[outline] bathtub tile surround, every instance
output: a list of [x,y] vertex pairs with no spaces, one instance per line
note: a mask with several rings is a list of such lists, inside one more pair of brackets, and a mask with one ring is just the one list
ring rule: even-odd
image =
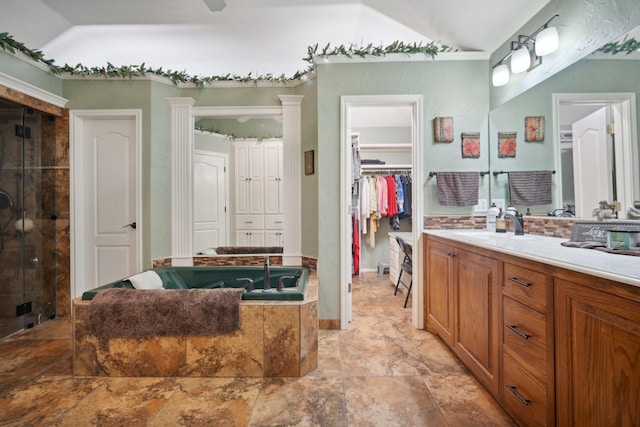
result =
[[309,279],[305,301],[278,302],[268,301],[242,301],[240,307],[240,330],[233,333],[210,336],[167,337],[98,339],[91,331],[89,325],[89,312],[90,302],[77,298],[73,300],[74,318],[74,340],[73,373],[77,376],[182,377],[301,377],[316,368],[318,355],[317,278],[313,273]]
[[[353,279],[354,326],[351,331],[319,330],[318,348],[318,368],[301,378],[82,377],[74,377],[72,371],[72,325],[69,319],[59,319],[0,342],[0,425],[143,425],[147,426],[210,425],[258,426],[273,425],[325,425],[329,426],[388,425],[462,425],[515,426],[513,422],[436,336],[411,327],[411,311],[403,308],[404,295],[393,296],[393,287],[385,276],[369,273]],[[411,375],[395,370],[367,370],[364,362],[357,373],[349,370],[347,359],[358,350],[371,366],[412,365],[415,369]],[[186,356],[196,358],[204,355],[194,347]],[[164,354],[167,364],[172,364],[162,348],[155,347],[155,352]],[[392,361],[387,351],[395,347]],[[154,343],[145,350],[150,356]]]

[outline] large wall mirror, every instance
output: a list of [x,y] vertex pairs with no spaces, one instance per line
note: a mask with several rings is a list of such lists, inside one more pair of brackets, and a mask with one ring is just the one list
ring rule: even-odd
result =
[[[590,218],[599,201],[619,202],[618,219],[638,219],[629,208],[640,199],[640,151],[638,141],[638,129],[640,118],[636,104],[640,91],[640,52],[630,53],[606,54],[597,52],[586,57],[490,112],[491,198],[508,205],[511,197],[508,171],[548,171],[552,173],[551,203],[532,205],[514,204],[518,210],[534,214]],[[640,38],[640,28],[617,39]]]
[[206,117],[196,118],[195,124],[193,166],[194,179],[193,222],[193,255],[215,255],[217,248],[225,246],[237,246],[241,245],[236,236],[237,225],[236,198],[236,158],[235,141],[254,141],[258,144],[269,140],[282,140],[282,116],[280,114],[270,117],[257,117],[246,116],[214,118]]

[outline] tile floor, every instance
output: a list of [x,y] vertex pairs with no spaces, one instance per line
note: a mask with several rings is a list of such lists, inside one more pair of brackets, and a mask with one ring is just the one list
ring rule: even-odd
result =
[[393,288],[386,276],[369,273],[354,280],[353,295],[353,321],[348,331],[319,331],[319,368],[303,378],[279,379],[231,378],[226,379],[192,378],[74,378],[71,374],[71,327],[69,320],[57,319],[0,342],[0,426],[384,426],[513,426],[512,420],[437,338],[427,332],[413,329],[410,323],[411,308],[403,309],[404,294],[393,295]]

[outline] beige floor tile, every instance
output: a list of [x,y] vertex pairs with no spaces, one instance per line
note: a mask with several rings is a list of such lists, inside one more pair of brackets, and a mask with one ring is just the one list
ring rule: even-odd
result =
[[107,379],[91,393],[66,412],[58,421],[58,425],[65,426],[119,425],[124,426],[147,425],[156,415],[178,388],[177,379],[153,378],[112,378]]
[[177,380],[177,388],[164,405],[147,425],[151,427],[180,426],[188,426],[192,427],[227,426],[239,427],[247,425],[252,409],[263,383],[263,379],[223,378],[185,378]]
[[447,426],[446,422],[435,402],[421,378],[416,376],[404,376],[400,377],[361,377],[345,378],[345,392],[350,426]]
[[306,377],[293,379],[273,379],[265,380],[265,385],[259,394],[248,426],[329,426],[334,427],[347,426],[347,416],[342,378],[320,378]]
[[423,377],[430,391],[448,422],[452,426],[515,426],[514,422],[502,409],[483,387],[470,374],[457,374],[459,375],[439,376],[431,375]]

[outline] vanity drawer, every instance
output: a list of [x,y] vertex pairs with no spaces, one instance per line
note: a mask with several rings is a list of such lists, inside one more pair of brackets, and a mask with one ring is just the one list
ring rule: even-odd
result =
[[542,426],[547,425],[548,414],[547,397],[547,389],[534,378],[513,359],[507,355],[504,355],[503,364],[503,385],[502,383],[503,402],[505,406],[522,425],[533,426]]
[[503,319],[504,323],[503,338],[503,352],[508,353],[512,356],[542,382],[546,382],[547,374],[547,351],[546,316],[506,296],[503,296]]
[[283,215],[265,215],[265,229],[277,230],[281,230],[284,229]]
[[547,283],[551,280],[546,274],[509,263],[504,263],[504,277],[503,290],[504,294],[508,295],[521,302],[542,312],[545,312],[546,304]]
[[236,229],[241,230],[264,230],[264,215],[236,215]]

